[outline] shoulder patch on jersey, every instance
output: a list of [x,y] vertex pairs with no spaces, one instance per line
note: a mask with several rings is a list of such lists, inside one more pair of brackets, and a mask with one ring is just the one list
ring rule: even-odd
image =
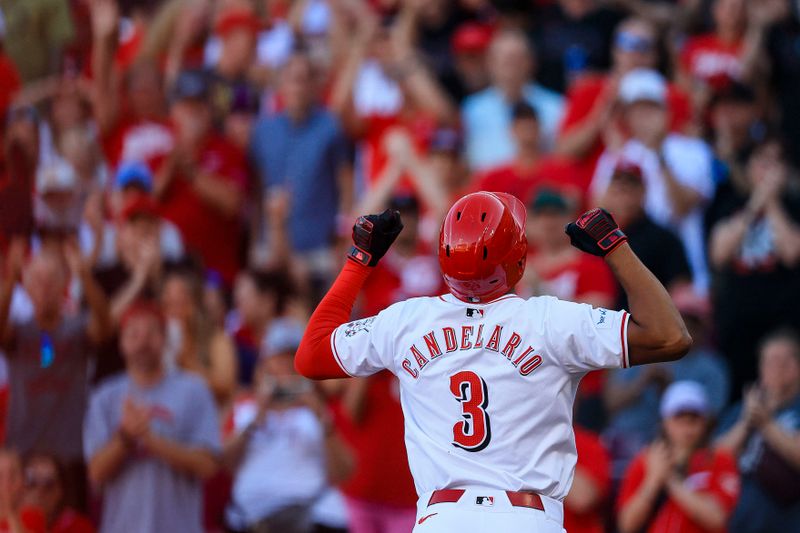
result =
[[347,337],[352,337],[357,334],[361,332],[369,332],[376,318],[377,317],[373,316],[368,318],[353,321],[344,325],[344,335]]
[[608,310],[604,308],[592,308],[592,314],[596,329],[606,329],[612,327],[613,316],[609,314]]

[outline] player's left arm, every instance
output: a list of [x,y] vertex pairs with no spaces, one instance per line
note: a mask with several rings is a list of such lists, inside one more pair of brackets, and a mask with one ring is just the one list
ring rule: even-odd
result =
[[336,360],[331,345],[331,339],[335,329],[349,320],[359,291],[379,260],[383,256],[399,234],[403,227],[398,211],[387,210],[380,215],[361,216],[353,227],[353,237],[354,245],[348,255],[348,260],[335,281],[312,315],[306,328],[305,333],[295,356],[295,368],[303,376],[313,379],[328,379],[350,377]]
[[681,317],[666,289],[639,259],[627,243],[627,238],[607,211],[595,208],[585,213],[575,222],[568,225],[566,231],[574,246],[584,251],[604,258],[626,293],[629,303],[630,319],[627,330],[628,356],[631,365],[635,365],[677,360],[687,353],[691,346],[692,340]]

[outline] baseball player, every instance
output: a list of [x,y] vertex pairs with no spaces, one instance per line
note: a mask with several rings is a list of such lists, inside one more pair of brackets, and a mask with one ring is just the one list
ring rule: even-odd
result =
[[604,258],[627,293],[631,313],[598,308],[545,296],[523,299],[509,292],[522,277],[526,261],[525,207],[516,197],[504,193],[477,192],[460,198],[448,212],[440,232],[439,259],[449,295],[415,298],[394,304],[373,317],[347,322],[360,288],[403,227],[397,212],[359,217],[353,229],[354,245],[340,274],[312,316],[294,362],[300,374],[318,379],[366,376],[387,368],[399,378],[409,464],[419,497],[415,532],[563,532],[563,502],[572,482],[576,456],[572,425],[573,402],[581,377],[593,369],[622,367],[678,359],[688,351],[692,341],[666,290],[636,257],[611,215],[602,209],[589,210],[565,229],[575,247]]

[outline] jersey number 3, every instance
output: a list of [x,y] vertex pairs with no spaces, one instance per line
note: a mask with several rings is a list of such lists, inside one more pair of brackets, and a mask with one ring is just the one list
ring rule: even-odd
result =
[[489,400],[487,387],[485,381],[473,371],[460,371],[450,377],[450,390],[457,401],[461,403],[463,420],[458,421],[453,427],[453,445],[471,452],[481,451],[487,447],[491,439],[490,417],[486,411]]

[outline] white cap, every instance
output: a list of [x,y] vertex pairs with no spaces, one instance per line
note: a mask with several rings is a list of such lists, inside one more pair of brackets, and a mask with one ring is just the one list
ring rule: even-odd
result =
[[705,416],[709,414],[710,410],[707,394],[703,386],[696,382],[692,381],[679,381],[671,384],[665,391],[662,397],[660,407],[660,414],[662,418],[668,418],[676,415],[680,413],[689,412]]
[[623,103],[628,104],[639,101],[648,101],[663,104],[666,102],[667,90],[667,84],[665,78],[655,70],[642,68],[632,70],[622,77],[619,87],[618,96]]
[[293,353],[298,347],[303,336],[304,328],[300,322],[294,319],[288,318],[277,318],[269,327],[263,338],[261,349],[261,357],[271,357],[285,353]]
[[56,160],[46,165],[38,168],[36,178],[36,189],[38,194],[42,194],[50,192],[71,192],[75,190],[78,184],[78,178],[73,166],[63,160]]

